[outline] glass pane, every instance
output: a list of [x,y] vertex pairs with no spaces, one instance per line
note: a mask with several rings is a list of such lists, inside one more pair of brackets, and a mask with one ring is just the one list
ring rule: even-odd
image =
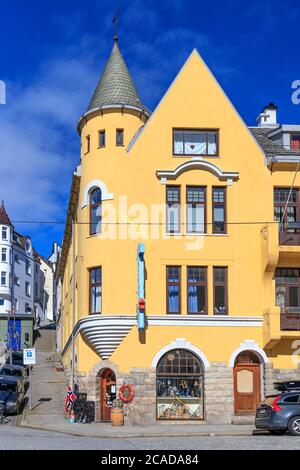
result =
[[181,131],[174,131],[174,152],[176,154],[183,154],[184,152],[183,136],[183,132]]
[[225,211],[223,207],[214,207],[213,210],[213,227],[214,233],[223,233],[225,230],[225,222],[224,224],[225,218]]
[[190,203],[204,203],[205,201],[205,188],[201,187],[188,187],[187,190],[187,202]]
[[96,189],[91,193],[90,202],[91,205],[97,204],[101,203],[101,191],[100,189]]
[[202,204],[189,204],[187,207],[187,232],[192,233],[205,233],[205,206]]
[[207,154],[210,155],[216,155],[217,153],[217,134],[214,132],[209,132],[208,135],[208,150]]
[[179,282],[180,280],[180,269],[177,267],[169,267],[167,268],[168,280],[170,282]]
[[92,284],[101,283],[101,268],[91,269],[91,282]]
[[289,307],[299,307],[298,289],[298,287],[294,287],[296,286],[292,287],[289,287]]
[[167,203],[179,203],[180,201],[180,188],[178,187],[167,187]]
[[277,286],[276,289],[276,305],[283,309],[285,308],[286,288],[284,286]]
[[101,286],[96,286],[98,287],[92,287],[91,290],[91,313],[100,313],[101,311]]
[[218,314],[222,314],[226,313],[226,307],[225,290],[225,286],[215,286],[215,313]]
[[188,282],[205,282],[206,280],[206,270],[205,268],[197,267],[189,267],[188,270]]
[[176,204],[172,204],[174,205],[167,207],[167,232],[172,233],[179,233],[180,231],[180,205]]
[[185,132],[185,154],[191,155],[196,154],[207,154],[206,143],[206,133],[196,132]]
[[180,309],[179,308],[179,286],[173,285],[175,286],[170,285],[172,286],[168,286],[168,312],[171,313],[179,313]]
[[189,286],[188,289],[188,313],[206,313],[206,290],[205,286],[193,285],[195,286]]
[[222,203],[224,202],[224,189],[220,188],[216,189],[213,189],[213,202]]

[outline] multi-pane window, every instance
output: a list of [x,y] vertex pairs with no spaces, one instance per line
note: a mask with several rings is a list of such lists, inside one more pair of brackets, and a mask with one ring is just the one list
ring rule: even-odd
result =
[[98,234],[101,233],[102,227],[102,194],[100,189],[96,188],[91,192],[90,197],[90,235]]
[[28,297],[32,296],[31,295],[30,283],[27,280],[25,283],[25,295]]
[[6,286],[7,284],[7,273],[5,272],[1,272],[1,286]]
[[2,238],[3,240],[7,240],[8,238],[8,231],[7,227],[2,227]]
[[187,233],[206,233],[206,188],[198,186],[188,186],[186,191],[187,213]]
[[226,188],[218,188],[216,187],[212,189],[212,213],[213,229],[213,233],[217,234],[220,233],[226,233]]
[[124,142],[124,129],[117,129],[116,132],[116,145],[119,146],[123,146]]
[[207,267],[187,267],[187,284],[188,306],[188,314],[206,314],[208,310],[207,307]]
[[227,297],[228,299],[227,288],[227,267],[214,267],[213,270],[214,295],[214,314],[228,314],[228,302]]
[[32,310],[31,306],[29,305],[31,304],[25,303],[25,313],[30,313]]
[[102,267],[98,267],[89,270],[89,306],[90,314],[100,314],[102,309]]
[[7,261],[7,250],[6,248],[2,248],[1,251],[1,261],[6,263]]
[[276,305],[280,307],[283,311],[287,308],[300,308],[300,268],[280,268],[276,270]]
[[[276,222],[285,224],[292,223],[300,220],[300,214],[299,193],[298,189],[294,188],[274,188],[274,217]],[[296,231],[293,229],[287,229],[288,233],[293,233]]]
[[105,134],[105,130],[101,130],[100,132],[99,130],[99,147],[105,147],[106,141]]
[[214,130],[189,130],[173,129],[173,155],[199,155],[214,156],[218,155],[218,131]]
[[177,314],[181,313],[181,266],[168,266],[167,269],[167,314]]
[[292,134],[291,137],[291,149],[297,151],[299,151],[300,149],[300,134]]
[[180,186],[167,186],[166,191],[166,213],[167,233],[180,233],[180,213],[181,209],[180,202]]

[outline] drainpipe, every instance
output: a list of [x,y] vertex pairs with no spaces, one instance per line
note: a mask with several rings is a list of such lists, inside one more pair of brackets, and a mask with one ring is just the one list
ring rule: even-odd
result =
[[73,218],[72,223],[72,271],[73,275],[72,280],[72,360],[71,381],[71,387],[73,391],[74,389],[74,378],[75,366],[74,362],[75,356],[74,332],[75,322],[75,222]]
[[138,246],[137,254],[138,268],[138,297],[137,320],[137,324],[139,332],[144,331],[145,329],[145,261],[144,263],[145,245],[141,243]]

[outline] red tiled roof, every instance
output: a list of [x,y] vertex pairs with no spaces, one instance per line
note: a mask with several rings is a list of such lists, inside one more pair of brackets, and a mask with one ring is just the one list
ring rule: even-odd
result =
[[0,207],[0,224],[2,224],[12,226],[12,224],[7,214],[5,208],[3,200]]

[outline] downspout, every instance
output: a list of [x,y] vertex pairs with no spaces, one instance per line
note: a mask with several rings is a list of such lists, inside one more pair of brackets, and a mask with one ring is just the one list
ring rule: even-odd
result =
[[145,245],[141,242],[138,246],[137,254],[138,268],[138,296],[137,317],[137,321],[138,331],[141,332],[145,330],[145,263],[144,259],[145,249]]

